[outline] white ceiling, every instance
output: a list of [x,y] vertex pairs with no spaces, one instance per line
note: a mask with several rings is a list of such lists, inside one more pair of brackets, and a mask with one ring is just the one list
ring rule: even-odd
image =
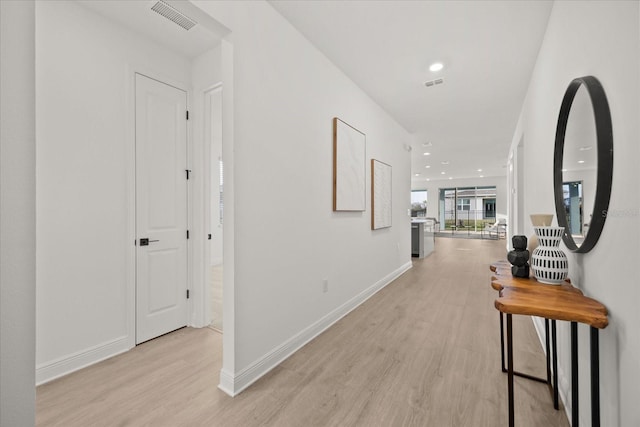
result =
[[[549,1],[345,1],[310,0],[304,1],[270,0],[271,4],[321,51],[415,137],[412,154],[412,171],[421,175],[412,179],[415,188],[428,179],[433,180],[505,175],[508,152],[552,6]],[[437,61],[444,63],[444,69],[437,73],[429,72],[429,65]],[[443,84],[426,88],[424,82],[441,77],[445,79]]]
[[166,0],[164,2],[198,23],[192,29],[186,30],[166,18],[151,10],[158,0],[79,0],[78,3],[90,9],[96,13],[116,23],[136,32],[177,53],[187,58],[192,59],[213,48],[219,44],[222,37],[230,31],[189,2]]
[[[552,5],[551,1],[444,1],[428,0],[397,1],[270,0],[271,4],[290,22],[406,129],[414,136],[412,163],[414,188],[429,180],[505,175],[508,151]],[[193,58],[217,45],[228,30],[188,1],[164,0],[198,22],[189,32],[150,10],[157,0],[81,0],[80,3],[105,17],[146,36],[189,58]],[[437,61],[444,63],[444,69],[436,74],[429,71],[429,65]],[[423,82],[443,77],[445,83],[427,88]]]

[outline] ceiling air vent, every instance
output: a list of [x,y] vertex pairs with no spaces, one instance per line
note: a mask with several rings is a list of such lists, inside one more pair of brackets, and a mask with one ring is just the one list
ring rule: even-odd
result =
[[188,17],[179,11],[163,1],[159,1],[150,9],[168,19],[181,27],[186,30],[189,30],[197,24],[196,21]]
[[430,87],[441,84],[445,81],[444,80],[443,78],[439,78],[434,80],[428,81],[424,83],[426,87]]

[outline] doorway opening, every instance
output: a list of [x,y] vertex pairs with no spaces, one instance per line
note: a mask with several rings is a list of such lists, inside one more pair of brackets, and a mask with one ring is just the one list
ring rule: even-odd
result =
[[[133,348],[137,344],[158,334],[137,331],[138,314],[157,315],[174,305],[167,296],[181,293],[186,310],[179,315],[180,321],[165,332],[186,325],[203,328],[204,299],[205,247],[209,245],[210,219],[204,220],[204,210],[211,198],[203,192],[204,176],[210,169],[203,155],[203,94],[197,90],[221,82],[233,82],[233,45],[225,38],[231,32],[191,2],[171,2],[199,24],[187,31],[152,11],[148,2],[36,2],[36,71],[39,89],[35,102],[41,119],[37,125],[39,161],[37,226],[40,238],[39,277],[36,287],[38,305],[36,327],[36,383],[43,383]],[[186,170],[191,171],[186,192],[173,201],[165,200],[172,185],[164,175],[147,180],[158,184],[142,189],[136,150],[136,74],[181,90],[180,116],[186,119],[184,153],[180,153],[180,179],[185,179]],[[189,254],[178,263],[167,261],[171,248],[159,248],[169,241],[167,225],[175,207],[180,206],[180,238],[186,242],[179,252]],[[225,92],[225,133],[226,170],[233,172],[232,83]],[[143,212],[139,196],[146,194],[167,205],[146,219],[151,228],[140,225],[136,214]],[[136,287],[153,277],[175,285],[175,292],[148,293]],[[174,156],[163,150],[144,167],[153,172],[163,171]],[[170,106],[151,103],[161,125],[171,124]],[[229,203],[224,224],[228,244],[233,244],[233,203]],[[225,185],[225,198],[233,201],[233,173]],[[142,268],[136,257],[151,266],[144,278],[136,277]],[[224,345],[225,360],[233,360],[233,345]],[[233,250],[224,262],[231,266],[224,274],[233,273]],[[229,292],[224,304],[233,308],[233,292]],[[233,339],[233,317],[226,338]],[[156,131],[160,139],[174,132]],[[76,242],[91,241],[92,250]],[[224,286],[233,286],[233,274]],[[165,280],[174,276],[181,276],[181,281]],[[151,125],[147,130],[155,131],[162,126]]]

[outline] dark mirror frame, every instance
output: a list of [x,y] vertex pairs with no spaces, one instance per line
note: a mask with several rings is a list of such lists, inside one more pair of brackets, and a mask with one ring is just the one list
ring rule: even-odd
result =
[[[554,185],[556,214],[558,221],[558,225],[565,228],[563,239],[566,246],[572,251],[578,253],[585,253],[591,250],[597,242],[602,232],[607,215],[612,184],[613,162],[613,141],[611,115],[608,102],[603,88],[599,81],[593,76],[584,76],[573,80],[569,85],[562,101],[556,130],[554,160]],[[590,97],[595,120],[597,147],[597,174],[594,207],[587,234],[582,244],[578,246],[569,232],[564,204],[563,189],[563,160],[565,136],[570,110],[575,96],[581,85],[585,86]]]

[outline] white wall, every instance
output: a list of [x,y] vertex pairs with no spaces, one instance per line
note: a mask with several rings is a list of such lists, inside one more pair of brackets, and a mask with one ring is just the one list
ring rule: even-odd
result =
[[35,375],[35,202],[35,10],[33,1],[0,1],[0,237],[0,426],[25,426],[34,425],[35,395],[34,385]]
[[[514,135],[512,150],[524,134],[525,141],[524,202],[525,214],[545,212],[555,213],[553,189],[553,151],[557,116],[566,87],[573,78],[593,74],[603,84],[611,110],[614,146],[613,184],[609,212],[600,240],[591,252],[581,255],[568,252],[571,280],[588,295],[599,300],[609,309],[610,325],[600,333],[600,386],[602,426],[640,426],[640,407],[637,400],[640,395],[640,312],[637,307],[640,296],[637,274],[640,234],[640,215],[638,185],[639,131],[639,79],[640,73],[639,2],[588,1],[572,2],[555,2],[522,112],[521,131]],[[580,328],[580,406],[581,424],[590,424],[587,327]],[[571,405],[568,325],[560,321],[559,341],[561,390],[568,411]],[[527,235],[532,233],[531,223],[527,223]]]
[[[350,308],[350,304],[386,283],[392,276],[410,265],[410,227],[407,212],[410,202],[410,155],[402,146],[410,143],[410,136],[378,106],[292,27],[266,2],[198,2],[197,5],[231,29],[234,65],[235,247],[235,316],[230,321],[225,310],[225,352],[221,386],[233,395]],[[370,208],[361,213],[332,212],[332,117],[338,117],[367,134],[367,159],[376,158],[393,166],[393,227],[378,231],[370,231]],[[235,322],[235,357],[229,361],[227,334],[229,322]],[[322,293],[323,278],[328,280],[329,292]],[[225,299],[229,296],[225,277]],[[225,251],[225,274],[227,270],[227,255]]]
[[42,2],[36,3],[37,171],[37,344],[36,348],[37,382],[45,381],[133,346],[133,252],[134,248],[133,201],[133,72],[141,71],[190,90],[191,68],[187,60],[160,47],[72,2]]

